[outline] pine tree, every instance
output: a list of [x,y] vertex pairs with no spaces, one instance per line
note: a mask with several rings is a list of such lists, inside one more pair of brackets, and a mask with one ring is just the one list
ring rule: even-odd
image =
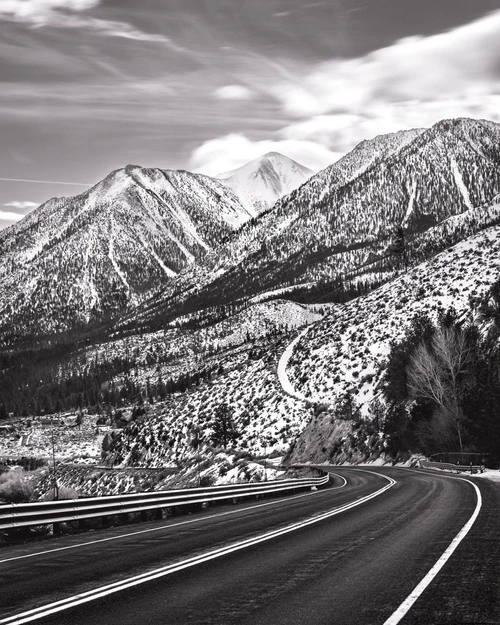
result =
[[212,425],[212,434],[210,438],[213,445],[218,446],[222,445],[225,450],[229,444],[233,442],[233,445],[240,436],[240,433],[234,424],[233,413],[232,409],[226,404],[219,404],[214,415]]

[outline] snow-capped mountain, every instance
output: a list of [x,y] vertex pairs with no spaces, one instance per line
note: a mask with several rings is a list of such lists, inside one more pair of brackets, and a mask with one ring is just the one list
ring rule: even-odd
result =
[[481,208],[500,193],[500,125],[489,122],[460,119],[441,122],[427,131],[412,131],[375,139],[360,145],[343,159],[312,178],[299,188],[278,202],[271,214],[265,214],[258,220],[250,222],[237,233],[230,248],[231,257],[226,264],[235,268],[225,274],[233,287],[249,290],[249,280],[242,280],[243,275],[258,275],[256,288],[276,288],[286,283],[308,282],[312,280],[329,280],[356,270],[383,255],[395,228],[403,227],[409,248],[420,249],[426,233],[449,218],[469,211],[481,213]]
[[312,170],[289,158],[277,152],[270,152],[234,170],[217,175],[216,178],[220,180],[235,193],[244,207],[255,216],[263,212],[275,204],[277,200],[295,190],[314,174]]
[[184,290],[179,301],[169,289],[150,307],[147,317],[174,315],[179,308],[197,310],[200,306],[217,305],[288,287],[288,297],[293,297],[293,285],[297,285],[301,301],[318,301],[347,283],[369,288],[389,279],[403,267],[402,258],[389,252],[396,228],[403,232],[406,264],[411,265],[426,259],[496,220],[487,208],[500,192],[500,125],[491,122],[467,119],[443,120],[428,130],[412,130],[379,137],[363,142],[341,160],[311,178],[299,188],[277,202],[273,209],[246,223],[217,253],[205,256],[202,266],[178,279]]
[[128,309],[146,296],[151,290],[171,281],[183,268],[196,262],[207,253],[215,249],[251,216],[248,212],[222,183],[211,178],[182,171],[168,171],[130,166],[112,173],[88,191],[76,197],[49,200],[18,223],[0,233],[0,331],[11,335],[56,332]]

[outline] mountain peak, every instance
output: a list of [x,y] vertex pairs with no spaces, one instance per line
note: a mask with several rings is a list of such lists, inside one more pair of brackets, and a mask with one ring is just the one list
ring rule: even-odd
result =
[[256,215],[268,209],[278,200],[300,186],[313,175],[313,171],[294,160],[276,151],[272,151],[258,157],[238,168],[218,175],[216,178],[220,180],[234,192],[245,208]]
[[[295,164],[299,165],[299,163],[288,157],[287,156],[275,151],[271,151],[267,153],[265,153],[262,157],[261,155],[260,160],[268,159],[271,160],[281,160],[295,163]],[[255,159],[255,160],[259,160],[259,159]]]
[[[182,271],[222,245],[228,237],[252,216],[222,182],[194,173],[128,165],[110,173],[101,181],[78,196],[53,200],[43,204],[0,236],[0,332],[15,337],[19,322],[23,332],[38,334],[63,332],[75,325],[83,324],[130,309],[156,289],[164,286]],[[16,322],[11,321],[14,309]]]

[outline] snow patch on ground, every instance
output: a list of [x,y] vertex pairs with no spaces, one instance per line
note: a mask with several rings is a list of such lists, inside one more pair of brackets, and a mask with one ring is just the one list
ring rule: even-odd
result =
[[165,265],[165,264],[162,260],[151,247],[149,247],[144,243],[145,248],[146,248],[159,265],[164,272],[168,277],[174,277],[178,274],[177,273]]
[[475,474],[474,478],[475,477],[479,477],[500,483],[500,470],[486,469],[483,473]]
[[461,194],[468,209],[472,209],[474,208],[470,197],[469,192],[465,184],[457,163],[453,156],[450,158],[452,170],[456,184]]
[[114,242],[113,223],[111,223],[111,230],[109,238],[109,247],[108,256],[114,268],[116,273],[120,279],[122,283],[129,293],[131,291],[130,286],[128,283],[124,274],[119,267],[114,255]]
[[415,202],[417,186],[415,178],[413,178],[412,183],[410,196],[406,213],[403,220],[402,225],[405,226],[408,222],[413,213],[414,203]]

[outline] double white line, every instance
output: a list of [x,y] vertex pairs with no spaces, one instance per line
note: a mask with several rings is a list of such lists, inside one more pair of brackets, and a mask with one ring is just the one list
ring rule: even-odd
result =
[[31,622],[85,603],[90,602],[127,589],[180,571],[264,542],[317,523],[356,507],[382,494],[396,484],[396,480],[381,474],[375,473],[389,482],[387,485],[371,494],[327,512],[267,533],[222,547],[191,558],[113,583],[58,601],[0,620],[0,625],[19,625]]

